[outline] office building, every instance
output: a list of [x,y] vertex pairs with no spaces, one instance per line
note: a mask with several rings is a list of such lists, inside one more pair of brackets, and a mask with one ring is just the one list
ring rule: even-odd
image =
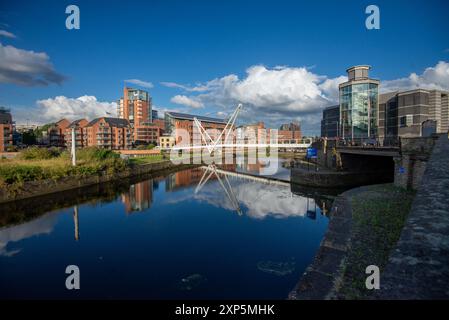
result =
[[0,107],[0,152],[5,152],[9,146],[12,146],[13,142],[13,125],[12,116],[9,109],[2,107]]
[[412,90],[386,93],[379,96],[379,139],[389,139],[397,137],[413,137],[428,136],[434,133],[447,133],[449,128],[449,114],[448,91],[417,89]]
[[333,138],[338,137],[339,131],[340,110],[340,106],[338,105],[333,105],[335,106],[330,106],[324,109],[322,114],[321,127],[321,137]]
[[355,140],[355,139],[372,138],[378,136],[378,94],[380,81],[369,78],[369,71],[372,67],[365,65],[351,67],[346,70],[348,74],[348,81],[339,85],[340,107],[340,137]]
[[[417,88],[412,90],[390,92],[378,94],[380,82],[369,78],[368,73],[370,66],[357,66],[348,69],[348,81],[339,85],[340,93],[340,105],[329,107],[323,110],[323,118],[321,124],[321,137],[337,137],[352,140],[371,138],[377,139],[383,145],[397,142],[397,137],[415,137],[428,136],[434,133],[447,133],[449,129],[449,110],[448,91]],[[335,128],[339,128],[336,135]]]
[[152,109],[151,111],[152,119],[153,123],[155,121],[153,120],[159,119],[158,112],[158,110],[154,109]]

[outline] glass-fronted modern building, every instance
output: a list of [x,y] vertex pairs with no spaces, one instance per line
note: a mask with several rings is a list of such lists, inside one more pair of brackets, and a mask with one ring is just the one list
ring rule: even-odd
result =
[[340,103],[340,137],[347,139],[357,139],[376,138],[378,135],[378,104],[379,88],[380,80],[369,79],[369,71],[371,67],[366,65],[356,66],[347,69],[348,77],[348,81],[339,85]]

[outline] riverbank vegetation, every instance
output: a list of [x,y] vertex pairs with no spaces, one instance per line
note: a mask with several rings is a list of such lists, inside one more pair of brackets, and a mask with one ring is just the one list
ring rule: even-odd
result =
[[367,299],[373,294],[375,290],[367,290],[365,284],[367,275],[365,272],[367,266],[371,265],[375,265],[379,267],[381,274],[387,263],[391,252],[399,238],[412,204],[415,193],[414,191],[408,191],[390,184],[383,184],[368,187],[351,197],[351,201],[353,224],[351,235],[351,247],[343,271],[343,277],[339,293],[339,298],[348,299]]
[[126,162],[119,157],[114,151],[93,147],[86,148],[77,150],[77,166],[72,166],[69,152],[54,148],[43,148],[33,147],[23,150],[15,159],[0,159],[0,187],[5,187],[12,188],[20,186],[27,181],[32,181],[48,179],[56,179],[69,176],[80,177],[104,173],[111,174],[125,170],[127,166]]

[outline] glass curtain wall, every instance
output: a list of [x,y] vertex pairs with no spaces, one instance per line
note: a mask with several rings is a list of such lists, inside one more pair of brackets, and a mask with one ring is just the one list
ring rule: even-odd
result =
[[377,134],[378,97],[378,85],[375,83],[360,83],[346,86],[340,89],[340,93],[341,127],[340,125],[341,137],[347,139],[358,139],[375,138]]

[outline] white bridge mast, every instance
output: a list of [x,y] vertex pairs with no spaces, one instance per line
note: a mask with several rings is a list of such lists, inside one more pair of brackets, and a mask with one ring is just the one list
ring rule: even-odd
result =
[[202,139],[205,143],[208,150],[210,154],[216,149],[218,143],[221,139],[224,133],[226,132],[224,143],[225,145],[227,141],[234,125],[237,117],[242,107],[242,105],[240,102],[229,119],[224,129],[215,141],[212,139],[208,133],[201,124],[201,123],[195,116],[194,122],[198,129],[201,135]]

